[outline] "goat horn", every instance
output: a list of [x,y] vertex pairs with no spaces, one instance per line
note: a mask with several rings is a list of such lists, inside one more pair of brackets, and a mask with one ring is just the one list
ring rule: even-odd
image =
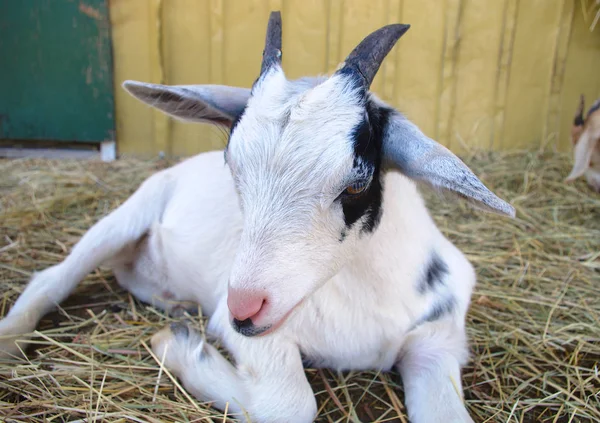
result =
[[574,125],[577,126],[582,126],[584,123],[584,116],[583,118],[584,110],[584,105],[585,101],[583,93],[580,97],[580,101],[579,106],[574,119]]
[[402,24],[395,24],[385,26],[375,31],[362,40],[354,50],[348,56],[337,73],[355,75],[359,78],[366,89],[369,88],[379,69],[382,62],[401,36],[410,28],[410,25]]
[[282,27],[281,14],[279,11],[271,12],[268,24],[265,45],[263,52],[263,56],[261,68],[261,76],[272,66],[281,64],[282,50],[281,52],[282,44]]

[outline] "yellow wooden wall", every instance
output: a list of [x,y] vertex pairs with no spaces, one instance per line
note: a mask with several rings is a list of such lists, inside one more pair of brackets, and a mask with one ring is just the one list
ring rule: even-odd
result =
[[569,149],[569,128],[580,93],[586,93],[589,104],[600,95],[600,27],[591,33],[581,8],[592,0],[112,0],[110,4],[114,48],[117,131],[118,148],[121,153],[187,155],[224,146],[226,134],[210,126],[176,122],[132,99],[119,87],[124,79],[169,84],[209,83],[251,86],[259,70],[267,20],[270,10],[281,10],[283,22],[283,66],[289,78],[332,72],[357,43],[372,30],[390,23],[410,23],[412,27],[386,59],[372,87],[377,94],[401,110],[429,135],[459,153],[473,147],[494,149],[533,148],[548,145]]

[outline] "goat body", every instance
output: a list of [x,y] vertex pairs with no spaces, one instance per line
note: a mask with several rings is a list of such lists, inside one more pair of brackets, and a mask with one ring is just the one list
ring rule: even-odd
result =
[[[512,216],[515,210],[488,191],[456,156],[421,133],[413,124],[365,90],[377,69],[369,60],[382,59],[405,28],[391,25],[365,39],[372,56],[361,53],[361,43],[334,77],[287,81],[280,67],[277,41],[267,39],[262,74],[252,90],[215,86],[166,86],[129,82],[124,85],[137,98],[181,119],[229,125],[232,134],[225,152],[203,153],[150,177],[125,203],[94,225],[82,238],[63,262],[36,274],[0,325],[0,350],[9,355],[19,351],[15,340],[32,331],[43,314],[65,299],[84,276],[103,263],[111,266],[119,283],[138,298],[171,313],[183,302],[197,303],[209,318],[208,331],[221,339],[235,361],[233,365],[186,323],[172,324],[152,337],[153,350],[194,396],[257,422],[311,422],[318,407],[302,367],[306,363],[338,369],[397,369],[403,378],[408,414],[413,422],[472,422],[462,402],[460,371],[468,356],[464,320],[475,281],[474,269],[459,250],[440,233],[430,216],[413,180],[420,180],[454,192],[486,208]],[[277,16],[268,31],[277,35]]]

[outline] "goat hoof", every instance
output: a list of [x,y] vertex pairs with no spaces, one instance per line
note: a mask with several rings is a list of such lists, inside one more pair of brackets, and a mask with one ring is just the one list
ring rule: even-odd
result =
[[[14,337],[4,339],[0,339],[0,360],[5,359],[12,359],[17,358],[21,359],[25,357],[22,348],[19,348],[19,343],[24,349],[26,346],[25,340],[21,337],[14,336]],[[17,341],[22,341],[20,343]]]
[[184,317],[186,313],[190,315],[191,316],[196,316],[200,315],[198,306],[180,306],[178,305],[172,309],[170,313],[171,317],[176,318],[180,318]]
[[191,326],[191,322],[184,321],[171,324],[163,328],[152,336],[151,341],[152,350],[159,361],[176,375],[185,369],[186,363],[190,363],[190,360],[199,360],[203,358],[205,354],[205,344],[202,335]]
[[189,334],[189,329],[187,324],[182,322],[177,322],[175,323],[171,323],[169,328],[172,333],[175,337],[182,338],[188,338]]
[[29,340],[29,336],[25,334],[32,331],[22,326],[22,321],[18,317],[7,317],[3,319],[0,319],[0,359],[20,358],[24,357],[23,351],[26,349]]

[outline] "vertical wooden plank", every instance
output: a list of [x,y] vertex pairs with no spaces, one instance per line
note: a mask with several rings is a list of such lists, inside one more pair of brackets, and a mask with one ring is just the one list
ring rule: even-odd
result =
[[472,1],[465,1],[460,22],[459,35],[460,48],[454,65],[455,79],[455,91],[452,109],[453,120],[450,127],[453,131],[448,134],[450,144],[454,150],[467,150],[473,147],[490,148],[493,131],[494,91],[496,76],[498,52],[501,40],[503,11],[505,4],[501,1],[488,2]]
[[[213,82],[212,76],[215,71],[219,72],[218,51],[213,58],[215,40],[219,35],[214,23],[218,14],[212,12],[216,7],[211,0],[163,0],[163,42],[165,70],[165,82],[172,85],[187,84],[205,84]],[[169,152],[175,156],[190,155],[216,148],[214,144],[217,130],[210,125],[186,123],[170,119],[170,139]]]
[[574,10],[575,6],[573,2],[569,0],[562,0],[562,12],[560,18],[560,24],[557,36],[553,58],[553,71],[551,77],[547,107],[542,138],[542,146],[549,145],[557,146],[560,132],[560,118],[561,94],[563,86],[568,49]]
[[501,148],[506,149],[536,147],[540,145],[544,127],[546,106],[548,101],[550,84],[553,66],[553,53],[556,41],[562,9],[561,2],[542,0],[519,1],[515,38],[510,71],[510,77],[506,105],[506,119],[504,129],[504,137],[500,144]]
[[590,22],[585,22],[580,5],[576,3],[572,21],[571,34],[569,41],[564,78],[561,95],[560,131],[557,146],[562,151],[571,151],[570,131],[580,95],[584,94],[586,98],[586,107],[589,108],[595,99],[600,98],[600,80],[598,76],[600,68],[600,35],[598,26],[593,33],[589,31]]
[[224,39],[225,35],[224,30],[224,0],[209,0],[209,7],[207,12],[209,17],[209,47],[210,51],[208,61],[210,64],[210,84],[223,84],[224,80]]
[[338,66],[343,59],[342,57],[341,48],[342,30],[343,16],[342,12],[344,4],[344,0],[328,0],[327,5],[327,38],[326,57],[327,67],[325,70],[326,73],[332,73]]
[[[399,58],[400,44],[391,51],[380,69],[382,85],[380,92],[382,99],[387,102],[393,102],[396,88],[396,81],[397,69],[399,62]],[[402,0],[388,0],[386,4],[386,10],[385,14],[386,20],[385,24],[391,24],[402,23]]]
[[400,14],[403,23],[411,24],[411,28],[397,44],[397,62],[393,96],[391,103],[397,107],[413,121],[429,136],[437,139],[438,104],[438,96],[440,88],[439,70],[442,62],[442,58],[445,10],[438,0],[420,0],[419,2],[409,1],[402,1]]
[[282,21],[285,11],[284,9],[287,7],[287,1],[285,2],[282,0],[268,0],[269,9],[269,13],[273,11],[280,11],[282,16]]
[[286,0],[284,4],[283,23],[283,65],[286,75],[290,79],[306,76],[321,74],[327,67],[327,2],[320,0]]
[[459,58],[461,22],[463,9],[463,0],[446,0],[446,14],[444,38],[444,46],[440,71],[439,114],[437,122],[437,127],[438,141],[449,148],[455,148],[452,144],[453,126],[454,122],[456,99],[456,70]]
[[[163,55],[164,48],[162,35],[163,13],[163,0],[152,0],[149,2],[148,37],[150,45],[150,59],[149,63],[151,75],[151,82],[158,83],[165,83]],[[157,110],[153,108],[154,120],[153,118],[154,128],[154,140],[155,148],[159,154],[170,156],[172,153],[169,141],[169,117]]]
[[112,29],[114,63],[115,101],[117,146],[120,154],[148,155],[156,152],[154,141],[154,112],[126,93],[121,87],[123,81],[129,79],[144,81],[151,81],[153,76],[151,71],[152,54],[151,50],[157,47],[150,40],[150,28],[148,23],[153,17],[149,3],[145,0],[137,0],[121,1],[111,0],[109,9]]
[[518,7],[519,0],[505,0],[502,16],[502,28],[501,37],[498,55],[497,70],[495,80],[493,99],[494,108],[492,112],[492,138],[490,142],[490,148],[497,149],[501,146],[504,134],[504,130],[506,109],[506,103],[512,56],[516,27]]
[[[256,0],[238,1],[224,0],[224,26],[225,30],[224,51],[224,83],[237,86],[250,87],[259,74],[265,35],[270,9],[269,3],[263,0]],[[285,22],[283,26],[285,32]]]
[[[341,39],[340,46],[341,48],[339,61],[343,61],[346,56],[353,50],[364,37],[373,31],[383,26],[387,23],[387,18],[385,14],[387,0],[374,0],[367,2],[360,0],[345,0],[342,12],[342,20]],[[381,94],[383,87],[383,78],[382,74],[378,74],[372,84],[371,90],[377,94]]]
[[211,50],[213,40],[212,25],[212,0],[163,0],[163,42],[166,82],[170,84],[183,84],[210,83],[213,69],[218,69],[218,63],[212,63]]

